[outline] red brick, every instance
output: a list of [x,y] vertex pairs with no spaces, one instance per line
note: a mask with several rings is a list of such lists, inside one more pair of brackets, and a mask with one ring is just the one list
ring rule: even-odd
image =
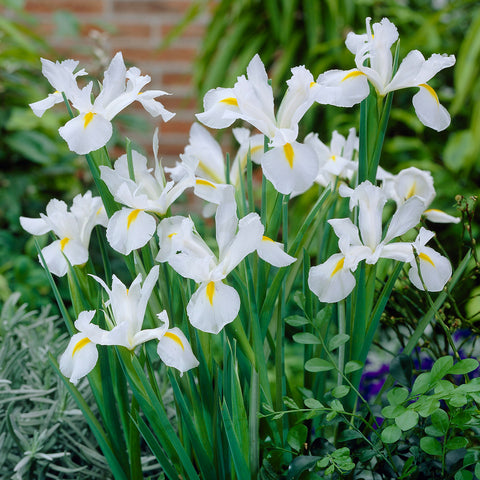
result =
[[190,97],[180,97],[171,95],[173,96],[161,97],[161,102],[169,111],[176,112],[180,110],[186,110],[198,111],[199,105],[201,101],[197,103],[197,99]]
[[47,0],[49,1],[41,0],[27,0],[25,6],[26,11],[33,13],[45,13],[49,12],[52,13],[58,10],[67,10],[73,13],[103,13],[103,2],[96,0]]
[[162,133],[167,134],[176,133],[188,135],[194,118],[192,118],[192,121],[175,121],[175,116],[173,119],[167,122],[162,124],[161,129]]
[[118,37],[126,38],[130,37],[143,38],[149,38],[151,33],[151,28],[149,24],[143,23],[137,23],[125,24],[115,24],[115,30],[112,35],[113,38]]
[[166,73],[162,75],[162,83],[165,85],[173,85],[192,86],[192,73]]
[[193,62],[196,55],[196,50],[192,48],[172,48],[160,51],[157,49],[145,47],[127,47],[123,49],[124,57],[138,62],[139,61],[174,61]]
[[187,0],[139,0],[131,1],[133,0],[122,1],[116,0],[113,7],[114,11],[120,13],[130,13],[141,14],[145,13],[150,14],[154,14],[172,12],[176,12],[183,13],[187,12],[191,5],[191,2]]

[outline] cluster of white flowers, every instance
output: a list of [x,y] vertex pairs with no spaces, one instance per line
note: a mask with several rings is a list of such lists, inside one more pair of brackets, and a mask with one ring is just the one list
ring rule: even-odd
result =
[[[382,186],[376,186],[367,181],[352,189],[358,168],[359,141],[353,127],[346,138],[335,131],[329,147],[314,133],[307,134],[303,143],[298,141],[299,121],[315,102],[340,106],[351,106],[363,100],[370,92],[369,81],[380,97],[400,88],[419,87],[413,103],[419,119],[427,126],[440,130],[448,126],[450,117],[427,82],[441,69],[455,64],[454,56],[434,55],[426,61],[418,50],[410,52],[393,75],[391,47],[398,37],[396,27],[386,18],[371,27],[367,18],[367,34],[348,34],[346,45],[355,55],[356,68],[348,71],[332,70],[315,79],[304,66],[294,67],[283,99],[275,115],[273,93],[264,65],[257,54],[249,63],[246,76],[240,76],[233,87],[210,90],[204,97],[204,112],[197,115],[198,120],[210,128],[226,128],[238,119],[248,122],[261,133],[252,134],[246,127],[232,130],[240,146],[227,173],[222,148],[206,129],[197,123],[192,125],[189,142],[176,167],[162,169],[157,157],[158,141],[154,134],[154,168],[148,168],[146,157],[135,151],[121,156],[112,167],[100,166],[100,177],[121,207],[108,219],[100,198],[88,194],[75,197],[70,212],[64,202],[53,199],[39,219],[21,217],[22,228],[36,236],[51,231],[59,238],[41,251],[48,270],[59,276],[65,275],[70,267],[84,264],[88,259],[88,245],[92,230],[97,224],[106,227],[106,237],[111,247],[125,256],[158,237],[157,263],[166,262],[182,277],[194,280],[198,285],[186,308],[189,321],[197,330],[217,334],[238,316],[241,296],[225,280],[247,255],[256,252],[265,261],[280,269],[297,260],[284,251],[283,245],[265,236],[260,216],[254,212],[238,219],[235,194],[242,182],[248,155],[260,165],[265,176],[281,194],[300,195],[315,183],[324,186],[340,184],[339,194],[350,199],[350,209],[358,209],[358,226],[349,218],[328,220],[337,237],[340,252],[310,270],[309,286],[322,302],[337,302],[347,297],[355,286],[354,272],[362,261],[373,265],[381,258],[410,263],[409,278],[417,288],[440,291],[451,276],[450,261],[426,245],[434,234],[422,227],[413,242],[394,241],[418,225],[423,214],[430,221],[454,222],[459,220],[429,207],[435,195],[431,174],[412,167],[393,176],[379,167],[377,178]],[[77,329],[60,361],[61,371],[75,383],[94,368],[98,356],[97,345],[120,345],[132,350],[146,341],[158,340],[158,355],[166,364],[184,372],[198,364],[186,337],[178,328],[169,329],[169,321],[165,310],[157,315],[162,325],[156,328],[141,330],[149,298],[158,280],[159,267],[155,264],[140,287],[141,276],[136,277],[129,289],[114,275],[111,290],[101,278],[94,277],[108,294],[104,312],[109,330],[104,330],[92,322],[96,314],[94,310],[81,312],[75,324]],[[92,103],[92,82],[79,89],[76,78],[87,73],[83,70],[74,73],[78,63],[72,60],[55,63],[42,59],[44,74],[57,91],[31,106],[37,116],[65,98],[80,113],[59,130],[73,152],[83,154],[105,146],[112,133],[111,119],[129,104],[138,100],[152,116],[161,115],[166,122],[173,116],[155,98],[166,93],[158,90],[140,91],[150,79],[135,68],[127,69],[119,52],[106,71],[100,93]],[[205,211],[215,215],[217,256],[198,234],[190,217],[166,216],[170,206],[188,188],[209,203]],[[393,200],[397,207],[383,235],[382,214],[387,200]],[[172,180],[165,181],[165,171]]]

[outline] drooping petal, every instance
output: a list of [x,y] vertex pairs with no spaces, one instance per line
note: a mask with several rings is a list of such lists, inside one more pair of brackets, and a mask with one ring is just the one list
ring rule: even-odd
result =
[[196,328],[204,332],[216,334],[220,332],[224,326],[233,321],[238,314],[240,307],[240,298],[236,290],[220,281],[215,282],[211,281],[203,283],[192,296],[187,306],[187,313],[190,323]]
[[319,167],[317,158],[315,152],[310,146],[296,142],[292,144],[288,143],[281,147],[277,147],[273,148],[264,154],[261,161],[263,172],[265,176],[274,186],[277,191],[283,194],[300,194],[306,191],[313,185],[314,181],[317,176]]
[[462,219],[459,217],[455,217],[437,209],[428,209],[423,212],[426,219],[433,222],[440,223],[459,223]]
[[99,114],[89,112],[80,115],[72,119],[59,129],[59,133],[67,143],[70,150],[80,155],[94,151],[106,145],[112,134],[112,123]]
[[156,229],[156,223],[153,216],[139,209],[134,209],[124,208],[119,211],[115,212],[109,221],[107,229],[107,240],[113,249],[125,255],[136,249],[144,246],[152,237]]
[[419,273],[415,260],[411,263],[411,267],[409,271],[409,277],[412,283],[420,290],[424,290],[420,276],[420,275],[428,291],[437,292],[442,290],[447,282],[450,278],[452,273],[452,268],[449,260],[445,257],[441,255],[430,247],[423,247],[418,251]]
[[175,368],[181,372],[181,374],[189,370],[198,366],[199,362],[193,353],[190,345],[187,339],[183,333],[179,328],[175,327],[174,328],[167,330],[158,343],[157,352],[161,360],[168,366]]
[[257,248],[257,252],[260,258],[270,264],[278,268],[287,266],[296,261],[297,259],[287,254],[284,250],[283,244],[274,241],[268,237],[263,236],[261,242]]
[[79,380],[85,376],[95,367],[98,357],[97,345],[89,340],[84,333],[78,333],[73,335],[65,351],[59,359],[59,366],[60,370],[64,376],[68,377],[73,384],[77,384]]
[[63,97],[60,92],[56,92],[48,95],[45,99],[29,104],[30,107],[35,115],[39,117],[42,117],[45,111],[52,107],[56,104],[63,102]]
[[20,216],[19,220],[21,225],[24,230],[33,235],[42,235],[48,232],[52,229],[50,225],[46,222],[44,218],[32,218]]
[[358,69],[352,69],[347,71],[337,70],[330,70],[320,75],[317,79],[317,83],[319,87],[315,92],[315,99],[318,103],[343,107],[351,107],[359,103],[369,95],[370,90],[367,77]]
[[66,237],[60,240],[57,240],[42,249],[42,254],[48,269],[51,273],[60,276],[65,275],[68,270],[68,263],[66,259],[67,258],[71,265],[81,265],[87,262],[88,258],[88,251],[86,247],[77,240]]
[[208,91],[204,97],[204,112],[195,115],[200,122],[209,127],[218,129],[228,127],[237,119],[241,117],[236,94],[233,88],[223,88],[219,87]]
[[436,92],[427,84],[419,84],[419,90],[412,99],[415,111],[419,119],[424,125],[437,131],[441,131],[445,129],[449,126],[451,120],[448,111],[439,102]]
[[309,272],[308,281],[309,288],[315,293],[321,302],[330,303],[334,303],[344,299],[349,295],[355,286],[355,278],[349,269],[344,267],[345,258],[343,254],[334,254],[325,262],[317,266],[311,268]]

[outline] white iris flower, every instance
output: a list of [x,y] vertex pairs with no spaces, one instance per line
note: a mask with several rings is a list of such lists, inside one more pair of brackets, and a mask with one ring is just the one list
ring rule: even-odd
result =
[[58,276],[64,276],[68,270],[68,262],[72,265],[82,265],[88,261],[88,248],[92,230],[97,225],[106,226],[108,219],[101,198],[92,196],[90,191],[84,195],[77,195],[73,200],[72,206],[69,212],[65,202],[55,199],[50,200],[46,208],[46,214],[41,214],[39,218],[20,217],[20,223],[23,229],[33,235],[42,235],[51,231],[59,238],[41,250],[49,272]]
[[298,123],[313,103],[315,98],[314,92],[317,88],[312,75],[304,66],[294,67],[292,71],[292,77],[287,81],[288,89],[275,116],[274,111],[274,101],[272,88],[268,81],[268,77],[261,59],[257,53],[250,62],[247,68],[247,76],[239,76],[233,88],[219,88],[211,90],[204,96],[204,112],[196,115],[200,121],[211,128],[223,128],[229,126],[238,118],[248,122],[269,138],[271,149],[262,156],[260,161],[265,175],[279,192],[285,194],[299,194],[307,190],[312,184],[318,172],[318,164],[312,149],[306,145],[297,142],[298,130]]
[[369,81],[380,96],[399,89],[414,87],[419,88],[412,100],[418,118],[425,125],[438,131],[444,130],[450,123],[450,116],[447,110],[440,104],[437,94],[427,82],[441,70],[455,65],[455,57],[451,55],[433,54],[427,61],[418,50],[411,51],[402,61],[395,75],[393,75],[393,60],[391,48],[398,38],[398,32],[394,24],[386,18],[370,26],[370,18],[366,18],[366,34],[359,35],[352,32],[347,35],[346,46],[355,56],[356,69],[346,71],[338,70],[330,70],[319,76],[317,82],[321,88],[316,89],[318,103],[347,107],[356,105],[369,95]]

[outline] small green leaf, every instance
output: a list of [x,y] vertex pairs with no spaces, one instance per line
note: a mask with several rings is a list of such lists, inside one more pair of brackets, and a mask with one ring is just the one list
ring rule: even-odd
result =
[[449,450],[455,450],[459,449],[464,448],[468,445],[468,440],[464,437],[452,437],[454,438],[449,439],[446,444],[446,448]]
[[343,412],[345,411],[343,406],[341,402],[339,400],[335,399],[330,403],[330,407],[335,411],[339,412]]
[[292,409],[299,409],[299,408],[295,401],[291,398],[287,396],[284,396],[283,399],[284,404],[288,407]]
[[335,387],[332,391],[333,398],[334,397],[338,399],[345,397],[350,391],[350,387],[345,385],[342,385]]
[[451,367],[448,372],[450,374],[466,374],[471,372],[477,369],[480,363],[475,359],[469,358],[461,360]]
[[330,459],[329,457],[325,457],[318,461],[317,463],[317,467],[322,469],[326,468],[329,464],[330,463]]
[[443,378],[447,374],[448,374],[453,365],[453,356],[444,356],[436,360],[431,370],[431,374],[430,383],[434,383],[438,381]]
[[475,476],[478,478],[480,478],[480,463],[477,463],[475,467],[474,473],[475,471]]
[[305,370],[309,371],[310,372],[320,372],[327,371],[331,370],[335,368],[333,364],[327,360],[319,358],[312,358],[305,363]]
[[363,363],[358,361],[353,360],[348,362],[347,363],[345,366],[344,373],[346,374],[351,373],[355,371],[357,371],[363,368]]
[[454,480],[473,480],[473,474],[467,470],[461,470],[457,472],[456,473],[454,477]]
[[298,315],[294,315],[286,318],[285,317],[285,322],[291,326],[296,327],[304,326],[305,325],[310,323],[308,319],[302,316]]
[[396,406],[389,405],[391,406],[384,407],[381,412],[384,417],[392,419],[397,417],[404,413],[407,409],[401,405],[394,405]]
[[463,410],[458,412],[451,418],[451,423],[458,426],[462,427],[466,425],[472,419],[472,415],[468,412]]
[[383,430],[381,434],[381,438],[383,442],[388,444],[397,442],[400,438],[402,433],[401,429],[396,425],[390,425]]
[[430,426],[425,427],[425,433],[430,436],[435,437],[440,437],[444,436],[444,432],[443,432],[436,427],[432,425],[428,425]]
[[311,333],[307,332],[300,332],[295,334],[294,334],[292,338],[296,343],[303,344],[320,344],[321,342],[318,337],[317,337]]
[[445,435],[448,430],[450,424],[450,420],[448,414],[443,410],[439,409],[435,411],[434,411],[431,416],[432,425],[436,427],[438,430],[442,432],[442,435]]
[[419,418],[418,413],[412,410],[407,410],[399,416],[395,418],[395,422],[398,427],[403,431],[409,430],[417,425]]
[[411,394],[413,396],[425,393],[431,388],[431,376],[429,372],[424,372],[419,375],[416,379],[412,388]]
[[449,405],[459,408],[467,404],[467,400],[466,396],[458,394],[454,394],[448,401]]
[[324,409],[325,407],[321,402],[313,398],[306,398],[304,401],[305,406],[307,406],[307,408],[314,409]]
[[425,418],[429,416],[436,410],[440,407],[440,402],[436,398],[427,396],[421,396],[417,402],[411,407],[416,411],[423,417]]
[[328,343],[328,351],[332,351],[348,342],[350,338],[349,334],[340,333],[331,338],[329,342]]
[[300,451],[302,449],[307,437],[308,432],[308,428],[302,424],[298,424],[293,427],[289,430],[287,438],[287,442],[292,449],[296,451]]
[[422,437],[420,440],[420,445],[421,449],[427,453],[427,454],[435,456],[439,456],[442,455],[442,447],[439,441],[438,442],[435,438],[429,437]]
[[437,394],[445,395],[450,393],[451,392],[455,389],[455,387],[450,381],[446,380],[440,380],[435,387],[434,391],[436,395]]
[[329,421],[333,420],[337,415],[337,412],[336,411],[333,411],[329,412],[326,416],[326,420]]
[[387,398],[390,404],[393,405],[399,405],[403,403],[407,399],[409,391],[405,388],[398,387],[391,390],[387,393]]

